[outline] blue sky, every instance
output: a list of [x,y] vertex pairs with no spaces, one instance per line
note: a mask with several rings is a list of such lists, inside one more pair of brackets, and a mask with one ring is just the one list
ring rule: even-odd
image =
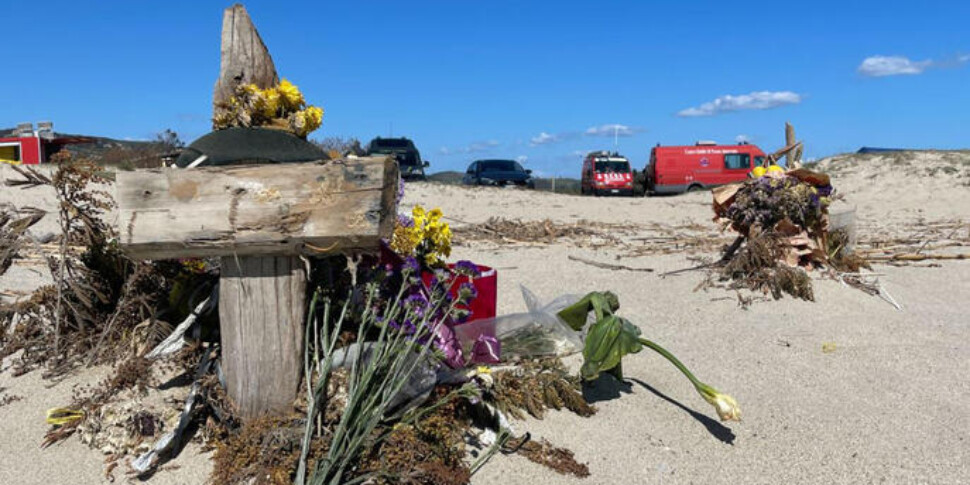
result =
[[[741,135],[769,151],[782,145],[784,120],[793,122],[810,158],[854,150],[863,145],[946,148],[970,148],[970,2],[855,1],[851,2],[686,2],[611,1],[366,2],[245,2],[275,61],[279,73],[299,86],[310,102],[325,108],[324,126],[311,137],[354,136],[365,142],[377,135],[409,135],[435,170],[463,169],[474,158],[523,158],[526,166],[544,174],[577,175],[582,151],[613,148],[614,133],[618,133],[618,149],[640,168],[655,144],[688,144],[703,138],[731,143]],[[221,12],[230,3],[209,1],[35,2],[1,0],[0,10],[8,20],[3,28],[7,70],[0,78],[0,128],[24,121],[53,120],[57,131],[144,140],[169,127],[189,141],[209,131],[212,88],[218,73]]]

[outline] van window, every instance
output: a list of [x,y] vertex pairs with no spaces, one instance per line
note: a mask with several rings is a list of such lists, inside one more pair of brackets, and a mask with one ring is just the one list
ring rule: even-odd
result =
[[630,170],[629,162],[625,161],[611,160],[606,161],[596,161],[595,166],[596,173],[606,173],[617,172],[622,173],[629,172]]
[[761,166],[764,164],[765,158],[764,156],[756,156],[754,159],[755,166]]
[[725,169],[750,169],[750,154],[725,154],[724,158],[725,162]]
[[475,174],[477,169],[478,162],[473,162],[469,167],[466,173],[469,174]]

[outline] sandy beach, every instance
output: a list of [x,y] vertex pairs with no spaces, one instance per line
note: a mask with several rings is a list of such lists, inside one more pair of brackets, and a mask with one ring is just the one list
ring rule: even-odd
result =
[[[705,277],[701,270],[661,277],[661,273],[696,265],[692,257],[715,258],[717,254],[701,247],[661,245],[656,237],[708,237],[730,241],[712,221],[709,192],[672,197],[599,198],[513,190],[416,183],[408,184],[402,212],[416,204],[441,208],[459,234],[451,259],[468,259],[495,267],[499,275],[498,314],[525,310],[520,284],[546,301],[562,294],[610,289],[619,296],[622,314],[684,361],[701,379],[734,396],[742,406],[744,422],[724,424],[672,366],[648,349],[628,358],[624,365],[625,385],[604,376],[586,391],[600,412],[586,419],[564,412],[550,412],[545,419],[513,422],[517,432],[527,431],[574,451],[578,461],[589,464],[591,476],[585,479],[562,476],[518,456],[498,455],[472,479],[474,484],[822,484],[962,484],[970,482],[970,310],[970,261],[921,262],[903,266],[875,265],[882,284],[903,309],[821,275],[814,275],[815,301],[758,299],[742,307],[735,292],[717,288],[694,291]],[[938,222],[955,228],[950,238],[970,242],[970,154],[919,153],[826,159],[820,165],[856,212],[860,241],[887,235],[918,236]],[[102,455],[74,437],[42,451],[45,409],[68,404],[74,387],[94,383],[105,376],[107,369],[82,370],[56,383],[42,379],[40,370],[13,378],[5,361],[0,372],[0,393],[21,398],[0,407],[0,484],[106,483]],[[483,223],[492,217],[563,224],[589,220],[599,224],[599,236],[539,243],[461,238],[461,228]],[[211,468],[209,456],[191,445],[149,480],[153,484],[203,484]],[[28,292],[50,278],[43,264],[23,259],[0,278],[0,290]],[[54,209],[55,199],[45,188],[21,189],[1,187],[0,202]],[[571,258],[652,269],[654,273],[600,268]],[[37,233],[57,230],[52,214],[32,230]],[[114,472],[116,482],[126,480],[122,466]],[[835,343],[835,351],[823,352],[823,343]],[[17,176],[4,167],[2,177]],[[578,369],[578,356],[567,359]]]

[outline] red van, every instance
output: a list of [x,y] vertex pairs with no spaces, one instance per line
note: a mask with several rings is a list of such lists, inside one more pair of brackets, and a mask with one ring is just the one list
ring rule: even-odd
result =
[[652,149],[650,159],[645,169],[647,192],[658,194],[667,194],[688,192],[744,180],[755,166],[761,164],[766,157],[764,152],[755,145],[744,143],[736,145],[718,145],[714,142],[702,142],[690,146],[657,146]]
[[581,176],[581,194],[606,195],[611,194],[629,196],[633,195],[633,174],[628,159],[615,152],[611,154],[606,151],[597,151],[588,153],[584,159]]

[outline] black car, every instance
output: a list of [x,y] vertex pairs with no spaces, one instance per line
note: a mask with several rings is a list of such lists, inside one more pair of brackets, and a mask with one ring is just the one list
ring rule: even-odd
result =
[[426,161],[422,161],[420,154],[412,140],[405,138],[385,138],[377,137],[369,143],[366,153],[368,156],[375,155],[393,155],[397,161],[399,165],[401,177],[405,179],[420,180],[425,180],[426,178],[424,169],[431,165]]
[[513,160],[479,160],[471,163],[463,178],[463,184],[468,185],[487,185],[500,186],[513,185],[535,189],[534,181],[531,176],[532,171],[524,169],[519,163]]

